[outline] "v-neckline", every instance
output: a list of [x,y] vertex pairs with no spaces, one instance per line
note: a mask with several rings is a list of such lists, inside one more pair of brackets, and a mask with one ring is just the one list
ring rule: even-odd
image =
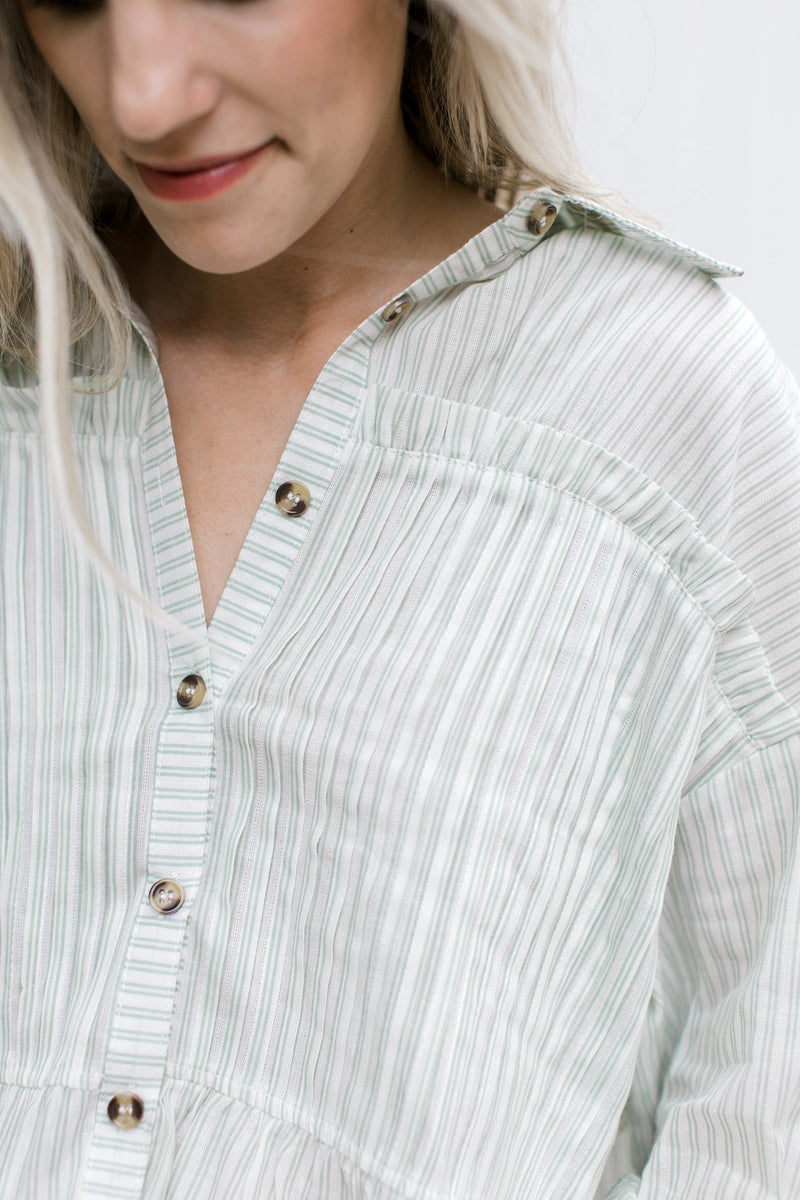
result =
[[[370,380],[370,357],[375,340],[396,328],[390,305],[371,314],[350,333],[325,363],[301,408],[269,486],[257,510],[208,626],[202,596],[164,384],[157,362],[155,341],[145,315],[133,304],[134,326],[140,336],[138,374],[146,378],[151,391],[149,420],[144,436],[143,458],[151,535],[163,608],[205,642],[218,695],[254,643],[297,560],[340,464],[342,450]],[[402,295],[415,305],[459,285],[489,279],[541,240],[531,234],[526,215],[539,193],[533,193],[411,284]],[[282,483],[302,482],[309,490],[309,506],[295,518],[276,505],[276,492]]]
[[[160,602],[166,610],[193,630],[204,629],[216,690],[220,692],[257,637],[313,525],[317,512],[339,466],[341,451],[366,386],[371,345],[386,325],[375,313],[348,336],[323,367],[302,406],[266,492],[256,512],[211,619],[206,626],[202,594],[164,384],[150,343],[148,374],[152,389],[151,414],[146,436],[145,471],[156,472],[158,478],[145,481],[153,541],[161,587]],[[296,516],[290,510],[299,504],[276,503],[276,492],[285,483],[300,483],[308,490],[309,502]]]

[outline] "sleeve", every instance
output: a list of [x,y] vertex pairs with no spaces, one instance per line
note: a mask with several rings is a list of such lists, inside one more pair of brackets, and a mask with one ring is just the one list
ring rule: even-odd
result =
[[629,1099],[596,1196],[605,1200],[796,1200],[800,1195],[800,718],[800,449],[797,389],[787,374],[771,396],[757,396],[742,434],[726,551],[749,576],[755,591],[749,623],[726,632],[718,646],[703,735],[681,802],[672,862],[659,927],[657,973]]
[[[800,1195],[800,1031],[798,1027],[800,896],[800,857],[798,853],[800,738],[796,735],[759,751],[692,791],[684,799],[660,937],[661,983],[655,994],[653,1026],[660,1024],[661,1041],[650,1044],[628,1104],[630,1171],[610,1189],[609,1200],[701,1200],[790,1200]],[[660,1083],[652,1117],[646,1101]]]
[[765,651],[773,680],[787,701],[800,712],[800,389],[761,335],[760,356],[756,350],[752,356],[761,360],[752,364],[752,371],[760,381],[750,389],[738,440],[737,464],[730,501],[730,522],[722,549],[752,581],[755,595],[750,617]]

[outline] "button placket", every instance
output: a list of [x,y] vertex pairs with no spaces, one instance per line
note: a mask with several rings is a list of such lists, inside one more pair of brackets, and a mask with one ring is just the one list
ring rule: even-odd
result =
[[[143,1185],[153,1130],[152,1115],[156,1112],[165,1071],[189,899],[199,884],[204,859],[213,780],[213,710],[205,685],[208,668],[203,664],[203,675],[172,670],[157,752],[148,844],[148,881],[140,888],[114,1007],[86,1177],[87,1194],[114,1195],[116,1188],[115,1174],[123,1171],[132,1195]],[[185,667],[193,650],[186,646],[173,647],[172,662]]]
[[372,351],[387,325],[374,313],[343,342],[322,369],[303,406],[276,469],[272,485],[253,522],[208,631],[209,650],[214,669],[213,691],[222,697],[233,673],[263,631],[268,617],[308,538],[313,539],[317,514],[339,470],[352,425],[364,397]]

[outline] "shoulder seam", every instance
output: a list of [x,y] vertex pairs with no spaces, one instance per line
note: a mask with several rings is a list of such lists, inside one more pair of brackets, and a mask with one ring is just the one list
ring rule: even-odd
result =
[[604,207],[586,198],[575,195],[560,196],[561,204],[558,221],[562,228],[577,228],[583,223],[584,227],[598,229],[639,242],[659,247],[714,278],[737,278],[744,272],[736,266],[723,262],[672,238],[667,235]]

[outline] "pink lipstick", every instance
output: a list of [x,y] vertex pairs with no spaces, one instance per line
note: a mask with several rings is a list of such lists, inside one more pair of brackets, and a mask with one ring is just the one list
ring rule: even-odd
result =
[[205,199],[215,195],[230,187],[248,171],[274,142],[270,141],[249,152],[225,159],[214,159],[198,160],[175,167],[165,167],[137,162],[137,166],[141,179],[149,191],[160,200],[185,201]]

